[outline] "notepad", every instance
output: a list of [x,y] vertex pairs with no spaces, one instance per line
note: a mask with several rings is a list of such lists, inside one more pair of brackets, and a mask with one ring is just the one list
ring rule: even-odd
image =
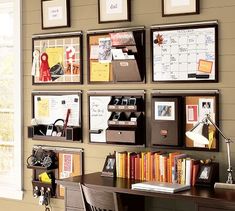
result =
[[175,184],[163,182],[150,181],[152,182],[144,182],[140,183],[132,184],[132,189],[141,190],[157,192],[175,193],[181,191],[185,190],[190,189],[190,185]]

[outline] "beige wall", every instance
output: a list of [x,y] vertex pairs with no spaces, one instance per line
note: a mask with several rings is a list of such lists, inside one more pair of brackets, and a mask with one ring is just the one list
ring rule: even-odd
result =
[[[32,172],[25,168],[26,164],[26,159],[30,154],[32,146],[36,144],[43,144],[76,147],[81,147],[85,149],[85,173],[92,172],[101,170],[106,155],[115,150],[123,150],[128,148],[114,146],[94,145],[88,144],[88,121],[87,98],[86,91],[90,89],[99,89],[103,88],[112,89],[124,88],[133,89],[147,89],[147,107],[150,108],[150,91],[153,89],[186,89],[190,88],[195,89],[199,88],[212,89],[220,89],[221,94],[220,101],[220,122],[222,129],[228,137],[235,138],[235,132],[234,128],[235,118],[235,82],[235,73],[234,69],[235,65],[235,0],[229,0],[224,1],[218,0],[201,0],[201,9],[199,15],[186,16],[163,18],[161,15],[161,0],[132,0],[132,22],[109,24],[98,24],[97,0],[71,0],[71,28],[48,30],[41,30],[40,0],[23,0],[23,63],[24,85],[24,183],[24,188],[25,192],[23,201],[6,200],[0,200],[0,210],[15,211],[31,211],[44,210],[32,196],[31,178]],[[189,84],[151,84],[150,45],[150,38],[149,27],[154,24],[169,23],[192,21],[214,20],[219,19],[219,83]],[[91,29],[131,26],[139,26],[144,24],[147,29],[147,37],[146,45],[147,53],[147,84],[137,85],[110,85],[104,86],[87,85],[86,62],[86,30]],[[31,115],[31,91],[39,89],[80,89],[84,91],[83,98],[83,119],[84,135],[82,144],[60,143],[56,143],[33,141],[27,138],[27,126],[30,125]],[[32,34],[67,31],[74,31],[81,30],[85,33],[84,40],[84,85],[70,86],[32,86],[31,81],[31,59],[32,49],[31,40]],[[187,152],[198,157],[206,158],[215,154],[221,166],[220,171],[221,175],[221,179],[225,179],[226,161],[226,151],[225,144],[221,142],[219,153],[191,152]],[[160,207],[160,210],[187,210],[193,204],[183,202],[165,203],[159,200],[149,201],[150,207]],[[64,210],[63,200],[52,200],[53,211],[60,211]],[[235,166],[235,144],[232,148],[233,163]],[[150,117],[150,109],[147,109],[147,117]],[[147,125],[150,125],[148,119]]]

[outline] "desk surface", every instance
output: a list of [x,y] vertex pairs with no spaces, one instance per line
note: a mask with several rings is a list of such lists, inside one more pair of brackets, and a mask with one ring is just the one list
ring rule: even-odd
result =
[[56,180],[56,183],[62,185],[66,187],[74,188],[78,187],[79,183],[85,184],[89,187],[96,188],[112,192],[123,193],[136,195],[140,195],[154,197],[162,198],[179,199],[192,200],[199,203],[217,203],[221,205],[224,204],[235,210],[235,190],[212,189],[206,188],[193,187],[189,190],[179,192],[174,194],[168,193],[161,193],[145,191],[133,190],[131,188],[131,184],[136,183],[141,181],[136,180],[117,178],[101,177],[101,172],[86,174],[82,176],[78,176],[64,179]]

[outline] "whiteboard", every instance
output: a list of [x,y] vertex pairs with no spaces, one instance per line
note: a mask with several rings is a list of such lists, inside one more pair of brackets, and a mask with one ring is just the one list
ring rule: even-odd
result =
[[108,111],[108,105],[111,99],[111,96],[90,96],[90,130],[96,130],[94,131],[101,130],[101,133],[97,134],[90,133],[90,141],[93,142],[106,142],[106,130],[108,127],[108,120],[111,114],[112,113]]
[[216,81],[217,79],[217,24],[215,24],[207,27],[205,26],[200,27],[200,26],[189,28],[189,26],[185,27],[164,28],[152,29],[153,61],[153,81],[159,82],[166,81]]

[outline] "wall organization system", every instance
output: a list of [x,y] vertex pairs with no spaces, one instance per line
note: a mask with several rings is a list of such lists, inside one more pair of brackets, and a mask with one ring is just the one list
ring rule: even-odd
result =
[[[84,148],[84,172],[89,173],[103,170],[102,169],[106,156],[114,151],[141,151],[148,150],[153,146],[157,149],[163,140],[152,139],[151,128],[158,113],[152,113],[155,103],[162,105],[160,99],[164,98],[169,104],[181,105],[179,101],[183,100],[188,105],[197,102],[201,106],[203,102],[199,97],[194,99],[195,93],[188,94],[184,92],[188,90],[210,90],[202,95],[214,107],[215,119],[220,125],[227,136],[235,137],[233,126],[235,118],[233,108],[235,103],[233,94],[235,89],[233,80],[234,76],[233,66],[235,52],[231,47],[234,43],[235,38],[234,23],[234,9],[235,5],[233,1],[226,2],[206,0],[200,2],[200,14],[195,15],[162,17],[161,1],[148,0],[148,4],[140,0],[131,1],[131,22],[98,23],[98,6],[96,0],[82,1],[71,0],[71,27],[41,30],[41,6],[39,0],[33,4],[28,0],[23,0],[23,13],[24,93],[24,155],[25,167],[27,158],[32,152],[34,145],[49,145],[53,147]],[[199,83],[194,83],[192,77],[188,83],[183,76],[178,83],[171,82],[172,78],[161,75],[161,71],[152,69],[152,54],[154,46],[161,46],[161,40],[158,34],[167,37],[172,29],[155,27],[156,25],[204,21],[218,20],[218,48],[216,61],[219,61],[215,75],[210,75],[205,84],[202,75]],[[44,92],[59,91],[77,91],[82,107],[80,118],[82,140],[79,135],[77,141],[62,141],[56,142],[52,140],[47,141],[28,138],[28,128],[31,124],[33,110],[32,101],[32,92],[40,90],[40,96],[44,97]],[[31,71],[32,63],[32,50],[45,37],[36,37],[32,46],[32,36],[52,33],[57,36],[61,32],[82,32],[82,36],[78,35],[64,38],[65,42],[75,43],[71,39],[76,41],[80,39],[82,55],[75,55],[74,60],[79,59],[82,66],[79,81],[66,83],[50,84],[51,83],[40,84],[36,76],[32,79]],[[133,32],[135,43],[130,43],[129,56],[135,56],[136,62],[129,62],[128,66],[138,66],[141,71],[133,71],[131,75],[123,76],[123,74],[112,75],[108,73],[120,69],[124,64],[117,59],[112,61],[110,67],[105,66],[101,82],[95,71],[100,68],[94,53],[95,46],[99,45],[98,36],[104,43],[107,38],[113,39],[117,32],[112,29],[126,28],[125,32]],[[175,144],[180,146],[187,154],[204,159],[215,155],[220,164],[220,172],[225,172],[227,167],[226,158],[226,147],[222,140],[213,142],[212,149],[207,152],[192,150],[192,143],[187,139],[186,142],[171,143],[169,151],[174,151],[178,148],[171,146]],[[38,207],[38,201],[32,197],[32,170],[24,168],[24,182],[25,196],[22,202],[0,200],[3,209],[14,210],[16,206],[23,210],[43,210],[43,207]],[[117,139],[113,140],[117,131],[112,129],[117,127],[116,122],[111,121],[116,118],[120,118],[119,124],[126,124],[125,128],[132,127],[130,119],[135,117],[137,126],[141,128],[142,122],[146,122],[146,137],[140,140],[132,139],[133,135],[127,134],[129,143],[124,145],[120,144]],[[91,106],[100,102],[100,98],[106,105],[106,113],[111,114],[106,117],[109,124],[106,133],[106,141],[112,144],[97,143],[97,137],[105,134],[96,132],[91,122],[96,122],[95,117],[91,120]],[[148,209],[153,211],[155,208],[174,209],[177,202],[177,210],[183,210],[194,205],[188,202],[187,206],[180,201],[165,203],[156,199],[150,203]],[[52,200],[53,209],[60,211],[64,210],[64,200]],[[184,95],[177,93],[159,93],[158,90],[183,90]],[[204,72],[208,71],[210,64],[201,62],[201,66]],[[189,121],[181,126],[183,132],[191,127]],[[213,33],[214,24],[207,24],[204,28]],[[116,51],[111,52],[120,58],[119,47],[115,46]],[[219,96],[218,101],[216,92],[210,93],[211,90],[219,90]],[[122,108],[114,103],[118,101],[123,102]],[[156,66],[163,68],[155,57]],[[134,108],[130,107],[135,101],[139,105]],[[220,174],[221,180],[225,180],[226,175]],[[123,81],[128,77],[135,78],[133,83],[130,79]],[[146,148],[143,147],[142,140],[146,141]],[[234,157],[234,146],[232,145],[232,157]],[[195,33],[200,29],[192,27]],[[176,131],[175,136],[183,136]],[[144,101],[144,109],[141,105],[142,100]],[[72,74],[78,75],[76,69]],[[144,41],[141,46],[141,40],[144,36]],[[143,57],[147,58],[144,64]],[[136,55],[135,50],[141,54]],[[156,43],[151,42],[156,38]],[[157,47],[154,53],[158,53]],[[163,84],[160,80],[166,80]],[[51,37],[47,38],[49,43]],[[178,95],[183,96],[181,100]],[[126,118],[125,123],[121,122]],[[216,116],[218,110],[220,114]],[[110,29],[106,31],[102,29]]]

